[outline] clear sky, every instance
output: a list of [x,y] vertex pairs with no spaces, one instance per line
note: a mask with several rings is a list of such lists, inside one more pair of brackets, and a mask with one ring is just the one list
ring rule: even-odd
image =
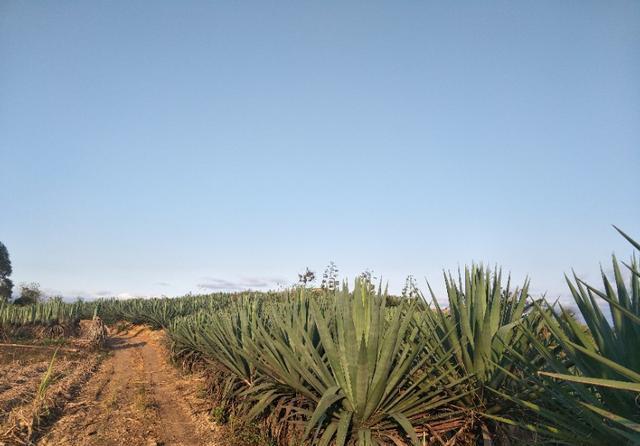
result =
[[306,265],[318,273],[333,259],[345,277],[369,268],[399,291],[407,273],[441,284],[440,272],[475,260],[500,264],[518,279],[530,274],[535,292],[565,293],[562,276],[572,268],[593,281],[613,251],[626,259],[632,250],[609,225],[616,224],[640,239],[640,1],[489,1],[485,2],[351,1],[5,1],[0,2],[0,151],[2,206],[0,237],[11,253],[15,282],[38,281],[48,292],[72,296],[177,294],[219,289],[266,288],[291,283]]

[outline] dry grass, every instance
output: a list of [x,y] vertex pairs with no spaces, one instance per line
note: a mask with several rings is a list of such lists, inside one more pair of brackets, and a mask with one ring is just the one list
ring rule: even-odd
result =
[[67,360],[63,359],[53,362],[49,368],[46,363],[40,362],[27,368],[27,372],[14,381],[19,383],[14,387],[2,393],[2,404],[0,408],[0,445],[30,445],[42,429],[56,418],[56,416],[94,372],[99,362],[99,355],[91,355],[81,360]]

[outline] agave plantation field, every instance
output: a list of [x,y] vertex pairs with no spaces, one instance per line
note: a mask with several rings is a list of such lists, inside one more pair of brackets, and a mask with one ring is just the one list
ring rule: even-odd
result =
[[[440,305],[431,291],[409,297],[390,297],[380,288],[363,279],[332,292],[301,288],[278,292],[244,292],[156,299],[108,300],[71,304],[56,302],[20,307],[9,304],[0,305],[0,338],[11,340],[73,337],[80,320],[100,319],[113,328],[122,321],[165,331],[168,342],[167,359],[186,372],[205,375],[209,416],[221,425],[258,426],[264,445],[508,445],[513,444],[640,445],[640,271],[635,258],[626,263],[613,259],[613,280],[603,275],[601,284],[588,284],[573,276],[566,281],[575,303],[570,309],[530,294],[527,282],[514,284],[500,272],[476,265],[445,277],[448,305]],[[254,444],[255,439],[243,439],[235,444]],[[0,392],[8,391],[11,383],[1,383]],[[636,250],[640,245],[627,237]]]

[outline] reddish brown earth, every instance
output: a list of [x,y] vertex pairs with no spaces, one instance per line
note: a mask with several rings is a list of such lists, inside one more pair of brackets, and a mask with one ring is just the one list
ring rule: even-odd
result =
[[43,446],[79,445],[100,446],[140,445],[145,446],[210,446],[218,443],[215,439],[219,429],[208,419],[206,401],[200,398],[204,384],[198,377],[184,377],[167,362],[168,354],[165,349],[162,332],[134,326],[129,332],[110,337],[108,347],[111,353],[101,364],[98,370],[82,388],[77,396],[66,404],[61,415],[40,437],[36,444]]

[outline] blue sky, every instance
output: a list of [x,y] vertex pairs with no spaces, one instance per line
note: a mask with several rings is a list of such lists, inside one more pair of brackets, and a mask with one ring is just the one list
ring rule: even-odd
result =
[[562,275],[574,268],[586,278],[596,279],[600,262],[606,263],[613,250],[626,259],[632,251],[610,226],[614,223],[640,238],[639,176],[640,160],[640,5],[637,1],[442,2],[338,1],[334,2],[4,1],[0,5],[0,142],[2,209],[0,236],[12,255],[15,282],[37,281],[49,292],[72,296],[179,294],[219,289],[266,288],[291,283],[306,265],[318,272],[332,259],[348,278],[369,267],[398,291],[408,273],[441,284],[441,270],[476,261],[501,264],[518,279],[530,274],[535,292],[565,293]]

